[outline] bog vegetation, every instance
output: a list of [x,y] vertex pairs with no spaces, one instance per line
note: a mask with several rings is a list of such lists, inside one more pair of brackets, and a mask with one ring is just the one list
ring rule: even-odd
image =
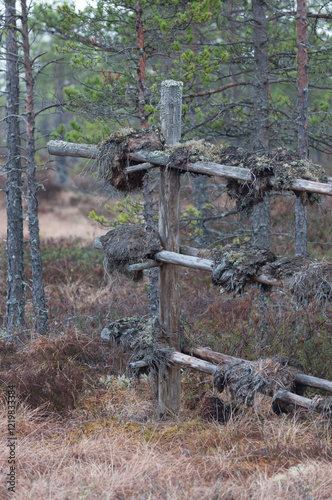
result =
[[[0,375],[4,399],[6,384],[15,384],[19,399],[17,415],[19,470],[18,498],[34,498],[37,494],[47,498],[207,498],[302,498],[328,498],[331,487],[330,462],[331,458],[331,427],[328,419],[305,412],[289,416],[277,416],[272,412],[269,398],[260,395],[254,407],[235,413],[225,425],[216,422],[206,402],[216,391],[209,376],[186,370],[182,371],[182,411],[176,420],[162,423],[157,418],[154,381],[144,376],[138,381],[129,378],[126,368],[131,355],[100,337],[101,330],[111,322],[126,317],[146,317],[148,304],[147,278],[134,284],[122,275],[114,273],[111,281],[105,272],[102,253],[83,242],[67,239],[43,240],[44,279],[49,312],[50,334],[49,338],[32,335],[30,344],[0,342]],[[221,294],[210,282],[209,276],[200,271],[186,270],[181,273],[181,301],[186,334],[195,345],[204,345],[237,357],[254,360],[279,353],[302,367],[305,372],[331,380],[331,312],[316,305],[290,307],[289,296],[280,291],[269,294],[264,329],[260,328],[261,314],[258,287],[235,298]],[[323,229],[314,222],[309,227],[314,242],[313,251],[330,258],[320,234],[325,230],[326,241],[330,237],[328,219],[324,218]],[[1,253],[1,313],[5,312],[5,245],[1,244]],[[33,313],[28,290],[27,329],[33,333]],[[2,405],[1,428],[6,426],[6,406]],[[26,257],[27,281],[31,278],[28,252]],[[43,198],[40,203],[42,209],[51,202]],[[282,211],[275,220],[285,223]],[[7,491],[2,484],[1,496],[6,499]],[[62,193],[53,194],[60,203]],[[92,205],[86,205],[87,214]]]
[[[194,0],[117,0],[92,2],[80,11],[76,5],[6,0],[0,10],[1,65],[0,82],[1,142],[0,210],[8,216],[0,218],[0,440],[7,449],[8,387],[16,388],[16,483],[14,497],[7,487],[8,456],[0,457],[0,498],[110,499],[329,499],[332,491],[331,406],[323,415],[298,407],[285,414],[274,414],[270,398],[258,393],[243,394],[237,370],[254,370],[260,359],[278,356],[287,362],[287,376],[298,371],[332,381],[332,353],[331,264],[332,254],[331,197],[286,191],[297,177],[331,186],[331,14],[326,3],[319,0],[246,1]],[[224,378],[181,369],[181,412],[162,422],[157,413],[155,372],[170,363],[170,351],[150,314],[158,308],[158,270],[128,272],[127,266],[161,251],[159,236],[155,233],[158,177],[156,170],[127,172],[129,152],[164,150],[174,167],[206,161],[247,168],[253,183],[202,176],[181,175],[180,236],[184,255],[190,245],[202,258],[214,258],[213,279],[203,271],[181,268],[181,334],[185,346],[204,346],[257,364],[233,366],[228,373],[230,392],[224,389]],[[181,144],[165,145],[158,128],[162,111],[160,83],[174,78],[183,91]],[[307,271],[287,287],[262,289],[250,279],[264,263],[279,281],[289,270],[287,259],[295,253],[309,265]],[[44,146],[50,137],[83,145],[97,161],[86,164],[60,157],[55,160],[56,180]],[[103,225],[105,235],[98,238],[107,256],[93,247],[93,233],[97,224]],[[128,363],[146,361],[140,377],[132,377]],[[106,340],[111,323],[121,342]],[[128,324],[136,330],[122,339],[120,329]],[[311,398],[325,394],[309,388],[306,394]],[[246,250],[250,242],[261,248],[251,254]],[[271,395],[281,380],[264,390]],[[122,225],[136,224],[132,235]],[[232,391],[243,401],[234,406]],[[285,270],[275,257],[285,256]],[[286,385],[291,390],[296,375]]]

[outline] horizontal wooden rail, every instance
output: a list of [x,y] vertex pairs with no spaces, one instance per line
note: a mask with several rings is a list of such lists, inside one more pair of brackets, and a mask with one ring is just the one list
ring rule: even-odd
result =
[[[213,260],[189,255],[188,254],[190,247],[185,247],[185,254],[167,251],[163,251],[156,253],[155,260],[151,259],[147,259],[143,262],[134,264],[127,266],[130,272],[146,270],[154,267],[158,267],[164,263],[168,263],[185,267],[207,271],[211,273],[213,266]],[[283,286],[282,282],[273,279],[262,274],[252,279],[255,281],[262,284],[281,287]],[[95,248],[99,249],[103,249],[99,236],[94,241]],[[192,250],[195,254],[198,250],[194,248]]]
[[[127,267],[131,271],[135,271],[147,269],[159,266],[158,262],[170,263],[176,265],[212,272],[213,264],[212,260],[203,258],[180,254],[174,252],[162,251],[155,254],[155,258],[157,262],[153,265],[153,261],[151,258],[143,263],[135,264]],[[263,284],[274,286],[283,286],[282,282],[273,279],[263,274],[260,275],[255,277],[254,276],[253,281]]]
[[[181,353],[177,351],[173,351],[171,358],[172,363],[177,364],[185,368],[193,369],[210,375],[214,375],[218,369],[219,366],[207,361],[188,355]],[[288,404],[290,403],[297,406],[313,411],[318,412],[315,409],[314,401],[308,398],[298,395],[286,390],[279,390],[274,394],[273,400],[282,402]],[[147,362],[143,360],[136,362],[130,363],[129,366],[132,369],[138,369],[147,366]],[[240,359],[218,353],[213,354],[220,354],[224,359],[223,363],[228,363],[241,360]],[[192,352],[204,350],[200,348],[198,349],[193,349]],[[298,375],[296,379],[298,382]],[[329,382],[324,380],[323,382]]]
[[[243,182],[251,183],[253,180],[249,170],[241,167],[222,165],[217,163],[200,161],[195,163],[189,163],[184,165],[171,167],[181,170],[213,176],[217,176],[234,179]],[[49,141],[48,146],[48,153],[59,156],[68,156],[97,159],[98,147],[94,145],[69,143],[64,141]],[[290,186],[290,190],[301,192],[310,192],[332,196],[332,180],[330,177],[328,183],[320,183],[302,179],[295,179]],[[158,166],[166,166],[169,162],[169,157],[162,152],[155,152],[140,151],[128,154],[130,159],[144,163],[149,163]],[[276,181],[272,176],[267,179],[268,184],[272,187],[276,186]],[[139,169],[146,169],[146,167],[141,165]]]
[[83,158],[97,159],[98,153],[98,148],[96,145],[82,144],[78,144],[64,141],[56,140],[52,140],[47,143],[49,155],[50,154],[57,156],[65,156]]
[[[198,347],[200,348],[191,348],[193,349],[186,348],[182,349],[189,355],[194,355],[194,356],[209,362],[217,365],[219,364],[232,363],[236,361],[244,361],[243,359],[234,357],[221,353],[213,351],[209,349]],[[295,378],[296,382],[302,385],[324,390],[332,393],[332,382],[328,380],[315,377],[300,373],[298,373]]]

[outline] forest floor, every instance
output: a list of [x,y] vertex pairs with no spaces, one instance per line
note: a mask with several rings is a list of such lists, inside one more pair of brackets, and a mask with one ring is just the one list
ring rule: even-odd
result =
[[[147,312],[147,279],[135,285],[120,275],[107,276],[104,270],[102,252],[93,249],[93,238],[106,232],[86,217],[92,209],[101,211],[105,200],[70,190],[60,191],[54,188],[52,196],[40,197],[41,230],[45,285],[50,321],[50,338],[38,338],[33,329],[31,296],[28,288],[26,333],[31,341],[12,344],[3,339],[0,343],[1,426],[0,498],[35,499],[175,499],[330,499],[332,488],[332,421],[307,412],[278,416],[273,413],[269,398],[260,396],[253,407],[243,408],[225,424],[206,420],[200,401],[213,390],[211,377],[182,370],[182,407],[180,415],[162,423],[157,419],[154,380],[144,377],[139,381],[128,379],[126,371],[128,357],[121,350],[100,339],[100,332],[110,321],[129,316],[145,316]],[[181,270],[181,289],[183,319],[188,323],[187,332],[193,342],[235,356],[253,360],[279,353],[302,366],[306,373],[332,380],[332,309],[324,310],[314,305],[305,307],[295,306],[287,295],[277,290],[269,295],[264,332],[259,327],[261,319],[257,288],[237,298],[221,295],[204,272]],[[9,470],[7,384],[14,385],[17,399],[16,418],[16,482],[15,495],[8,491],[6,481]],[[313,241],[320,241],[312,250],[322,257],[331,257],[331,247],[323,246],[331,237],[331,225],[325,217],[323,223],[310,229]],[[4,324],[6,297],[5,243],[0,242],[0,328]],[[274,212],[282,218],[289,209],[286,205]],[[28,284],[31,274],[27,249],[26,270]],[[0,223],[1,240],[6,237],[3,217]],[[1,211],[4,199],[0,198]]]

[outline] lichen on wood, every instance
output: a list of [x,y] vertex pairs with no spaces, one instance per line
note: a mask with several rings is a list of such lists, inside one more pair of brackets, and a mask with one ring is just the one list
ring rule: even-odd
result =
[[[220,163],[220,155],[223,148],[221,145],[216,145],[201,139],[199,140],[190,140],[183,143],[177,143],[165,149],[165,153],[169,155],[169,160],[168,167],[176,167],[184,164],[200,162],[211,162]],[[185,173],[186,171],[177,169],[176,171],[179,175]],[[192,176],[200,175],[190,172]]]
[[132,225],[134,226],[120,226],[111,230],[106,234],[99,238],[103,248],[108,271],[111,273],[117,270],[134,281],[138,281],[143,278],[143,271],[129,271],[128,266],[142,261],[147,258],[152,258],[158,252],[162,250],[159,234],[156,231],[148,232],[141,226]]
[[98,145],[97,170],[99,178],[112,185],[120,191],[126,192],[143,187],[143,179],[145,172],[144,170],[127,174],[122,170],[129,166],[128,154],[142,149],[146,151],[163,150],[163,145],[158,131],[149,131],[135,130],[131,128],[124,128],[112,134],[104,141]]

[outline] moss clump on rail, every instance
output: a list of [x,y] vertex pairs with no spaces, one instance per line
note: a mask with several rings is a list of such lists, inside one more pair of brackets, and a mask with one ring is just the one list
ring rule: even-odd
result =
[[169,155],[169,166],[174,167],[189,162],[194,163],[200,161],[220,163],[220,155],[223,148],[221,145],[216,145],[208,142],[202,139],[198,140],[190,140],[183,143],[177,143],[172,146],[167,147],[165,150],[165,154]]
[[155,254],[163,249],[161,245],[159,233],[153,232],[148,232],[141,226],[132,225],[128,226],[120,226],[111,230],[99,238],[103,248],[108,271],[111,273],[117,270],[134,281],[140,281],[143,277],[143,271],[129,271],[128,266],[141,262],[147,258],[152,258]]
[[147,319],[133,317],[131,318],[124,318],[116,321],[108,325],[102,332],[102,338],[112,340],[122,346],[124,352],[130,354],[130,363],[139,363],[136,367],[131,369],[133,376],[139,376],[145,373],[164,374],[166,369],[171,363],[172,350],[168,344],[158,319],[155,317]]
[[[240,148],[232,146],[223,150],[220,157],[220,162],[228,165],[241,167],[250,170],[253,180],[252,184],[244,183],[234,180],[228,180],[228,195],[237,200],[237,206],[239,210],[247,210],[252,208],[256,204],[262,201],[266,192],[273,190],[277,191],[288,190],[295,179],[300,178],[316,182],[328,183],[328,176],[324,169],[319,165],[313,163],[309,160],[301,159],[297,153],[283,149],[277,149],[269,153],[262,154],[258,153],[251,153]],[[300,194],[303,204],[312,204],[319,201],[319,195],[305,192]],[[276,179],[273,188],[268,184],[267,179],[272,176]]]
[[143,187],[144,170],[128,174],[123,171],[129,165],[128,154],[140,150],[151,151],[164,149],[159,133],[153,130],[148,131],[136,130],[132,128],[123,128],[111,134],[108,138],[98,145],[97,169],[98,177],[105,182],[110,183],[114,187],[120,191],[126,192]]
[[265,265],[276,260],[276,256],[270,251],[253,247],[242,247],[239,245],[226,245],[223,249],[214,251],[213,262],[212,281],[214,285],[221,286],[221,292],[233,292],[235,295],[241,293],[245,288],[246,284],[250,283],[257,274],[260,269]]
[[239,403],[251,406],[253,403],[256,392],[273,397],[278,390],[283,389],[294,392],[298,394],[303,394],[305,388],[296,384],[296,374],[301,371],[296,367],[290,366],[289,361],[278,356],[275,357],[253,361],[238,360],[232,363],[219,368],[214,377],[214,386],[219,392],[223,392],[224,388],[227,387],[231,393],[232,399]]

